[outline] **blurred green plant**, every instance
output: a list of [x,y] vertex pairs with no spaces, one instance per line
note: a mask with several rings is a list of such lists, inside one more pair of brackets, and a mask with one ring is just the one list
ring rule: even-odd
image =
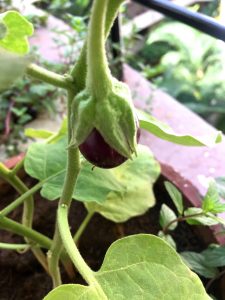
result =
[[46,111],[53,116],[56,111],[57,111],[55,101],[58,96],[59,98],[59,91],[50,85],[36,81],[31,83],[30,78],[23,78],[18,81],[14,87],[0,94],[0,144],[4,144],[5,150],[8,156],[17,154],[20,150],[20,145],[28,140],[24,135],[24,125],[37,117],[39,113]]
[[[149,79],[152,80],[154,84],[164,90],[196,112],[212,120],[213,113],[213,121],[221,130],[220,119],[225,115],[225,84],[224,79],[225,77],[224,56],[225,49],[222,43],[192,28],[177,22],[167,22],[155,29],[150,35],[144,48],[140,53],[145,60],[140,64],[144,75]],[[149,63],[146,65],[146,60]]]
[[[62,103],[65,100],[61,90],[57,89],[48,84],[38,81],[31,81],[28,77],[24,77],[16,82],[13,88],[0,94],[0,146],[7,156],[11,156],[21,152],[21,145],[27,142],[28,138],[24,134],[24,125],[38,116],[42,112],[46,112],[53,117],[57,111],[56,104],[56,99],[62,99]],[[41,58],[36,47],[33,47],[32,54],[39,63],[45,66],[49,69],[62,74],[68,72],[69,66],[73,64],[81,48],[87,32],[86,17],[74,16],[70,14],[65,14],[64,17],[67,23],[71,28],[71,32],[67,30],[53,29],[57,34],[57,39],[54,39],[56,46],[61,54],[61,62],[57,64],[50,63]],[[3,4],[9,8],[13,5],[12,1]]]
[[91,2],[90,0],[78,0],[74,1],[70,0],[71,1],[65,0],[56,0],[48,1],[42,0],[44,1],[40,1],[41,7],[43,7],[50,13],[59,17],[60,18],[65,18],[62,16],[66,13],[70,13],[71,15],[82,16],[87,14],[89,10]]
[[201,207],[191,207],[185,208],[184,206],[182,194],[180,192],[174,185],[167,181],[165,183],[165,187],[170,196],[176,209],[176,212],[169,207],[165,204],[162,205],[160,212],[159,222],[162,229],[157,235],[164,239],[176,249],[176,244],[172,237],[171,232],[175,230],[179,222],[186,222],[190,225],[199,225],[210,226],[220,224],[225,226],[225,222],[223,218],[217,216],[218,212],[219,213],[225,212],[225,204],[221,200],[220,196],[216,182],[212,180],[209,185],[206,195],[203,197]]
[[[60,60],[61,60],[60,66],[60,70],[63,74],[63,72],[68,72],[68,69],[71,64],[74,63],[83,45],[83,41],[84,41],[86,37],[87,31],[86,17],[84,16],[85,17],[74,16],[70,14],[65,14],[64,18],[66,23],[67,24],[68,24],[71,29],[72,30],[59,29],[57,28],[52,30],[56,33],[55,38],[53,38],[53,39],[57,48],[59,49],[59,53],[62,53]],[[73,33],[76,32],[76,34]]]
[[[182,194],[174,185],[167,181],[165,183],[165,187],[173,203],[175,210],[165,204],[162,205],[160,211],[159,222],[162,229],[158,234],[159,236],[176,249],[176,242],[173,238],[173,231],[176,229],[180,222],[186,222],[190,225],[210,226],[219,224],[223,226],[225,225],[225,220],[221,217],[217,216],[217,214],[225,212],[225,204],[221,198],[224,198],[224,178],[221,178],[216,181],[212,180],[210,181],[206,195],[202,199],[201,207],[191,207],[185,208]],[[214,282],[225,274],[225,250],[224,252],[225,247],[217,244],[211,244],[208,248],[201,252],[186,251],[179,253],[188,267],[201,276],[208,279],[206,286],[206,290],[209,291]],[[224,234],[223,230],[220,234]]]
[[21,12],[26,17],[28,21],[32,22],[32,23],[36,29],[42,26],[45,26],[48,19],[48,13],[42,10],[40,10],[34,9],[33,5],[36,3],[40,2],[40,0],[3,0],[5,1],[0,1],[0,13],[3,12],[10,10],[15,10]]
[[223,0],[212,0],[210,1],[209,1],[205,3],[201,3],[199,11],[204,14],[214,17],[217,17],[219,15],[220,11],[220,5],[222,1]]

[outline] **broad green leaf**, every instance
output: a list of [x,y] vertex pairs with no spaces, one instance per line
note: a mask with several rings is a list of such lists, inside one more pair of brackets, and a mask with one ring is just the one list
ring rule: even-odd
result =
[[126,190],[126,185],[119,181],[115,175],[115,170],[107,170],[94,167],[94,170],[92,165],[86,161],[81,169],[76,183],[75,190],[75,198],[80,201],[91,202],[95,202],[102,203],[106,201],[107,196],[111,193],[116,193],[116,198]]
[[67,118],[64,118],[61,124],[60,128],[57,133],[49,131],[48,130],[38,129],[29,128],[25,129],[25,135],[28,137],[32,138],[45,139],[45,140],[48,139],[47,142],[50,143],[55,143],[64,138],[67,136]]
[[216,216],[211,213],[208,213],[205,215],[209,216],[213,221],[214,219],[215,224],[221,224],[225,226],[225,220],[223,218]]
[[183,213],[184,208],[183,203],[182,195],[179,191],[174,185],[167,181],[163,184],[165,184],[166,189],[170,196],[173,202],[176,207],[179,214],[182,215]]
[[[201,208],[191,207],[184,211],[184,215],[186,216],[190,216],[186,221],[188,224],[193,225],[203,225],[210,226],[215,225],[219,223],[218,221],[214,219],[214,216],[209,214],[205,214],[203,210]],[[195,216],[192,215],[197,215]]]
[[62,166],[66,167],[66,144],[64,140],[56,144],[34,143],[29,147],[25,161],[25,169],[29,175],[37,179],[42,180],[46,179],[53,174],[57,172],[62,171]]
[[[162,228],[166,227],[171,222],[177,219],[177,217],[173,210],[169,208],[166,204],[163,204],[161,207],[160,213],[159,222]],[[170,230],[174,230],[177,226],[177,222],[173,222],[169,227],[168,229]]]
[[155,198],[151,187],[159,175],[160,170],[159,165],[154,159],[152,154],[147,147],[138,145],[137,157],[134,156],[132,160],[129,160],[117,168],[106,170],[98,168],[93,168],[88,162],[84,163],[77,180],[75,188],[75,199],[82,201],[85,201],[85,206],[89,211],[98,212],[106,218],[116,222],[124,222],[130,218],[144,213],[155,204]]
[[22,57],[12,53],[10,53],[0,48],[0,92],[6,89],[12,85],[18,78],[22,77],[27,67],[30,63],[32,58],[28,57]]
[[[148,44],[152,44],[158,42],[168,43],[171,47],[169,51],[165,54],[176,51],[181,57],[183,62],[187,64],[189,68],[198,65],[203,61],[203,57],[208,57],[211,52],[214,53],[218,51],[218,47],[215,46],[215,42],[212,37],[210,37],[180,22],[167,22],[162,24],[158,27],[149,35]],[[190,45],[192,45],[192,48],[190,52]],[[169,65],[173,64],[170,60]]]
[[212,300],[221,300],[210,293],[209,296],[210,296]]
[[216,267],[224,267],[225,265],[225,246],[219,246],[217,245],[213,247],[210,247],[202,252],[202,254],[204,257],[205,261],[207,264],[207,266]]
[[62,285],[58,287],[49,293],[43,300],[91,300],[100,300],[95,291],[93,288],[76,284],[65,284],[67,285]]
[[[62,192],[66,169],[67,153],[66,149],[67,147],[67,142],[65,137],[54,143],[49,143],[41,142],[32,144],[29,148],[25,160],[25,169],[28,174],[33,177],[39,180],[43,180],[55,174],[61,173],[53,179],[44,184],[41,190],[42,196],[50,200],[54,200],[59,198],[61,196]],[[101,195],[101,191],[105,189],[100,185],[105,182],[105,186],[109,185],[107,191],[111,190],[119,190],[121,185],[117,182],[114,179],[108,172],[104,173],[104,170],[102,170],[102,176],[96,179],[96,193]],[[87,189],[89,188],[88,182],[82,182],[82,188]],[[90,197],[94,194],[94,190],[89,189]],[[94,201],[92,197],[83,200],[86,201]],[[97,201],[102,201],[102,198],[98,198],[94,198],[96,202]],[[92,170],[93,166],[90,166],[90,172],[94,172]],[[80,176],[79,174],[78,179],[79,181]],[[75,199],[75,192],[73,196]],[[81,168],[82,173],[83,168]]]
[[25,134],[27,137],[34,138],[43,139],[47,139],[53,135],[54,133],[50,131],[46,130],[40,129],[27,128],[26,130],[25,128]]
[[25,160],[24,166],[27,173],[32,177],[37,179],[41,181],[46,179],[55,174],[59,174],[51,180],[45,183],[42,188],[41,191],[42,196],[50,200],[54,200],[60,197],[62,193],[62,189],[66,170],[66,164],[67,158],[66,145],[67,147],[66,139],[62,139],[57,143],[53,144],[41,143],[33,143],[29,148]]
[[200,275],[206,278],[211,278],[215,277],[218,273],[218,269],[214,267],[210,267],[204,255],[200,253],[192,252],[186,251],[188,252],[184,252],[180,253],[181,256],[188,267],[195,272]]
[[208,136],[194,137],[190,135],[186,135],[176,134],[170,127],[153,117],[146,113],[142,111],[138,111],[138,116],[141,128],[146,130],[152,134],[164,140],[177,144],[188,146],[212,146],[217,143],[220,143],[222,140],[222,134],[221,132],[217,132],[215,136]]
[[[90,164],[86,162],[82,164],[81,170],[78,176],[77,183],[72,197],[80,201],[88,202],[92,201],[96,204],[88,204],[88,209],[94,209],[110,219],[121,221],[129,218],[134,215],[142,214],[150,207],[154,205],[155,201],[152,190],[152,184],[159,175],[159,164],[154,160],[152,155],[148,148],[143,146],[143,154],[141,150],[138,156],[119,167],[111,170],[105,170],[97,168],[93,168]],[[55,177],[45,183],[41,190],[41,195],[50,200],[54,200],[60,198],[62,192],[66,169],[67,153],[66,148],[67,146],[66,137],[54,143],[34,143],[29,148],[25,160],[25,170],[31,176],[41,181],[45,180],[51,176],[55,175]],[[108,200],[104,207],[101,203]],[[99,207],[96,202],[100,203]]]
[[22,16],[16,11],[8,11],[0,15],[0,23],[4,25],[6,27],[7,31],[3,38],[1,39],[0,40],[0,47],[1,47],[8,51],[18,54],[23,55],[27,53],[28,53],[29,49],[28,36],[31,36],[33,33],[33,25],[29,22]]
[[[102,265],[99,271],[94,274],[106,296],[105,299],[112,300],[125,300],[129,299],[136,300],[157,300],[161,299],[166,300],[207,300],[212,299],[207,295],[199,278],[185,265],[176,251],[161,239],[155,236],[141,234],[124,238],[113,243],[108,250]],[[80,285],[65,285],[59,287],[48,294],[43,300],[60,300],[64,299],[71,300],[96,300],[94,299],[102,300],[102,298],[96,297],[93,290],[91,291],[92,286],[81,289]]]
[[158,234],[159,237],[165,241],[173,248],[176,250],[176,243],[172,236],[169,234],[164,234],[163,231],[159,231]]
[[49,141],[49,142],[54,143],[55,143],[64,138],[67,136],[67,118],[65,117],[62,122],[59,130],[57,133],[55,133]]
[[202,205],[202,209],[206,212],[216,213],[220,213],[225,211],[225,203],[221,203],[219,195],[215,181],[211,181],[209,185],[209,187],[205,196],[203,199]]

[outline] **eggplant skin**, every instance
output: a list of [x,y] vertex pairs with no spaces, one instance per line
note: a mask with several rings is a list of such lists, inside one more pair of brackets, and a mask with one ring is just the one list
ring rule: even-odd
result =
[[[128,158],[123,156],[114,149],[109,145],[106,142],[96,128],[94,128],[87,138],[79,147],[80,151],[87,161],[88,161],[92,164],[97,167],[108,169],[116,167],[120,165],[125,162]],[[140,129],[138,126],[137,133],[137,142],[139,141],[140,137]]]

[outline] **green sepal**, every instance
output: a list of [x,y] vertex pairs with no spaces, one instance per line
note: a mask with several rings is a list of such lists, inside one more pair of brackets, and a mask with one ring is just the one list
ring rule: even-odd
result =
[[70,115],[72,127],[71,129],[72,135],[69,147],[74,146],[72,147],[77,147],[82,143],[83,143],[94,127],[95,105],[95,101],[88,91],[86,90],[85,90],[81,92],[73,99],[71,110],[71,117]]
[[136,148],[137,144],[136,139],[137,126],[135,120],[135,112],[131,97],[131,93],[127,85],[112,78],[112,86],[102,99],[97,99],[95,95],[86,89],[80,93],[74,98],[72,106],[72,136],[70,146],[78,146],[83,143],[93,129],[96,128],[100,133],[106,142],[113,148],[122,155],[129,158],[131,157],[132,153],[136,152]]
[[71,129],[72,135],[70,146],[79,146],[88,136],[95,127],[108,145],[125,157],[131,158],[132,154],[136,152],[137,141],[136,140],[136,118],[133,105],[131,98],[131,93],[127,85],[113,78],[109,69],[105,49],[105,28],[108,27],[106,19],[106,13],[109,5],[112,1],[99,0],[94,2],[92,10],[89,28],[87,44],[87,65],[88,67],[86,81],[86,88],[75,97],[72,106],[71,121],[72,125]]
[[114,79],[113,78],[113,82],[112,88],[107,97],[102,102],[100,101],[96,108],[96,114],[95,127],[101,134],[107,143],[121,154],[126,157],[130,158],[133,152],[137,153],[136,152],[136,148],[137,144],[136,139],[136,133],[137,131],[135,119],[136,118],[134,109],[131,97],[131,93],[127,85]]

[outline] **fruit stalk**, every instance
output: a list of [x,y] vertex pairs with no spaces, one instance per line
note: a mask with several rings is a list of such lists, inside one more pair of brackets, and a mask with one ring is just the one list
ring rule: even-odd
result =
[[[80,167],[80,163],[79,152],[77,148],[70,147],[69,149],[68,147],[67,168],[66,175],[64,183],[62,195],[59,201],[59,208],[62,205],[67,205],[69,209],[72,199],[73,192],[77,177]],[[62,241],[59,231],[58,225],[58,221],[56,221],[56,225],[55,230],[53,241],[51,248],[48,253],[48,259],[49,271],[51,275],[53,282],[53,286],[56,287],[61,284],[61,278],[59,266],[59,261],[61,252],[63,248]],[[74,96],[74,94],[71,90],[68,94],[68,99],[67,103],[68,115],[70,115],[71,107],[71,102]],[[69,122],[68,127],[68,142],[70,141],[71,135],[71,125]],[[70,121],[70,118],[67,119]],[[67,267],[69,268],[69,264]]]
[[87,47],[88,45],[87,60],[88,67],[87,80],[87,88],[90,89],[92,94],[100,101],[104,99],[112,85],[111,80],[111,73],[108,64],[105,48],[105,29],[106,15],[108,0],[97,0],[94,4],[92,10],[92,16],[89,25],[88,38]]
[[[78,60],[74,67],[72,68],[71,75],[74,79],[76,87],[77,93],[78,93],[85,88],[87,72],[87,42],[85,42]],[[105,26],[104,30],[105,34],[104,38],[106,40],[109,34],[110,30],[117,15],[118,10],[120,6],[124,1],[125,0],[112,0],[114,1],[109,1],[107,9],[105,22]]]

